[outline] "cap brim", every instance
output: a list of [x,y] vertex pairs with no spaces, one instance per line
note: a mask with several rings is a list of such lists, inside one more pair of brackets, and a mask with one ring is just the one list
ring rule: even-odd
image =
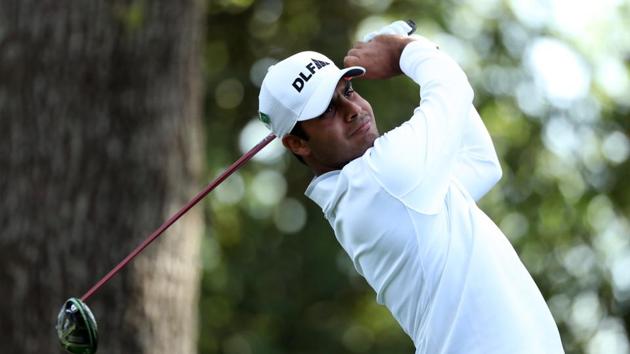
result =
[[336,76],[322,82],[322,83],[311,97],[298,117],[296,121],[302,121],[315,118],[321,115],[326,109],[328,107],[333,96],[338,83],[343,78],[349,78],[363,75],[367,71],[363,67],[357,66],[341,69]]

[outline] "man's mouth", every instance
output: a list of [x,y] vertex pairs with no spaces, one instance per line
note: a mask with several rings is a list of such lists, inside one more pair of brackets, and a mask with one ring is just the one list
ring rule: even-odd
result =
[[361,120],[357,127],[353,129],[349,136],[351,137],[357,134],[363,133],[369,130],[371,124],[369,119],[365,118]]

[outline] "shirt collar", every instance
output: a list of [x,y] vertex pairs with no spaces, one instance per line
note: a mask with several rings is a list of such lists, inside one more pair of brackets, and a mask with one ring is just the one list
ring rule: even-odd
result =
[[337,186],[337,179],[340,173],[340,170],[336,170],[325,173],[314,178],[310,183],[305,192],[305,195],[319,205],[324,211],[330,203],[331,198],[334,197]]

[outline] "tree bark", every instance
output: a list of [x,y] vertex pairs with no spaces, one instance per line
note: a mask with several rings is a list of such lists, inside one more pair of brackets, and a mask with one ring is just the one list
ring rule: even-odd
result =
[[[57,313],[68,296],[81,296],[167,218],[198,191],[202,152],[200,60],[203,5],[195,0],[171,1],[163,0],[91,1],[49,0],[0,0],[0,283],[4,292],[0,306],[0,329],[3,353],[61,353],[54,328]],[[187,214],[88,301],[99,326],[99,353],[195,353],[197,349],[197,302],[200,272],[198,254],[203,218],[198,207]]]

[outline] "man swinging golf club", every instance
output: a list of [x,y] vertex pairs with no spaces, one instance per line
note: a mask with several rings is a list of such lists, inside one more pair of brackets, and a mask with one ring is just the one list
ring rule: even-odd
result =
[[[462,70],[426,38],[405,36],[413,30],[412,23],[398,21],[373,34],[349,51],[344,61],[348,68],[340,71],[329,58],[314,52],[303,52],[286,59],[270,69],[263,83],[260,96],[260,118],[269,124],[273,132],[235,162],[166,221],[81,297],[68,299],[59,312],[56,328],[61,346],[71,353],[91,354],[96,352],[98,341],[96,320],[85,302],[184,214],[276,137],[317,174],[305,193],[321,206],[339,241],[353,261],[357,270],[377,292],[377,300],[386,305],[416,345],[417,353],[563,353],[557,329],[538,289],[502,233],[474,204],[500,179],[501,173],[490,138],[472,104],[472,91]],[[363,75],[368,79],[389,78],[404,73],[422,87],[422,99],[410,120],[379,138],[370,104],[352,90],[350,78]]]
[[[339,242],[353,262],[356,269],[375,291],[377,301],[387,307],[415,344],[416,353],[517,354],[564,353],[557,327],[539,290],[500,229],[475,204],[501,178],[501,170],[489,134],[472,104],[473,92],[465,74],[457,64],[425,37],[405,35],[412,29],[406,22],[398,21],[354,46],[344,59],[345,69],[339,69],[330,59],[316,52],[300,52],[270,67],[263,82],[259,98],[260,117],[289,150],[314,172],[315,176],[305,194],[321,207]],[[367,79],[386,79],[405,74],[422,88],[420,103],[404,123],[383,135],[379,135],[371,105],[352,89],[351,78],[361,76]]]

